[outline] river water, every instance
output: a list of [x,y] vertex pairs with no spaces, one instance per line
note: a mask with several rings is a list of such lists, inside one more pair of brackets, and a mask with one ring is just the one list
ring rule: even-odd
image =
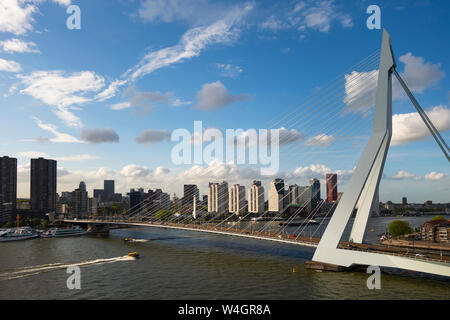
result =
[[[0,299],[446,299],[450,299],[450,279],[405,272],[399,273],[381,273],[381,290],[368,290],[366,284],[369,275],[362,271],[338,273],[306,270],[303,263],[312,258],[314,249],[266,241],[183,231],[137,227],[135,228],[111,230],[108,236],[88,235],[73,238],[37,239],[19,242],[0,243]],[[388,224],[396,218],[370,218],[367,236],[368,241],[375,241],[379,233],[385,232]],[[68,278],[67,267],[73,264],[81,267],[81,290],[68,290],[66,283]],[[409,221],[412,226],[418,226],[430,218],[400,218]],[[136,251],[142,255],[140,259],[127,258],[126,253]],[[126,236],[142,240],[132,243],[123,243]],[[316,226],[306,233],[316,230]],[[287,232],[293,232],[296,228],[292,228]]]

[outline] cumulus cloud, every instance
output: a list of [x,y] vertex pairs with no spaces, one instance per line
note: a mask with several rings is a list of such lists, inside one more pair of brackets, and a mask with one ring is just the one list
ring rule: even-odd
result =
[[233,95],[229,94],[227,88],[219,81],[211,83],[207,83],[203,85],[201,90],[197,94],[197,104],[195,108],[208,111],[215,110],[221,108],[229,104],[240,101],[246,101],[250,99],[250,96],[245,94],[239,95]]
[[287,179],[299,179],[308,180],[312,178],[325,177],[329,173],[337,173],[339,180],[348,180],[351,176],[353,174],[353,170],[333,170],[326,166],[322,164],[312,164],[308,166],[299,166],[292,172],[287,175]]
[[144,177],[151,173],[151,170],[147,167],[132,164],[124,167],[123,168],[119,173],[125,177],[135,178],[133,177]]
[[75,155],[60,157],[53,157],[48,154],[44,152],[34,151],[24,151],[26,152],[21,152],[17,153],[17,157],[24,158],[38,158],[40,157],[49,159],[53,159],[59,161],[74,162],[78,162],[96,159],[100,158],[97,156],[87,154]]
[[34,42],[28,42],[15,38],[7,40],[3,41],[0,41],[0,46],[4,52],[9,53],[23,53],[27,52],[32,53],[39,53],[39,50],[35,49],[36,45]]
[[[347,106],[347,111],[360,112],[375,104],[375,97],[377,88],[378,70],[373,70],[366,72],[351,71],[353,72],[345,75],[345,96],[344,101]],[[399,61],[404,64],[404,71],[399,74],[413,93],[422,93],[426,90],[434,86],[445,76],[445,72],[441,70],[441,64],[433,64],[424,60],[425,58],[413,56],[411,52],[399,57]],[[394,76],[393,83],[393,100],[399,100],[405,96],[402,88]]]
[[26,5],[23,1],[15,0],[2,0],[0,3],[0,32],[9,32],[18,35],[23,34],[32,29],[32,24],[34,20],[32,16],[37,11],[37,7],[33,4],[27,3]]
[[422,93],[428,88],[432,87],[442,79],[444,78],[445,72],[441,70],[441,64],[433,64],[429,62],[425,62],[424,58],[414,56],[409,52],[398,59],[405,65],[404,70],[402,74],[402,78],[404,79],[411,91],[418,93]]
[[[407,144],[414,141],[423,140],[427,138],[431,135],[428,129],[420,116],[417,112],[412,112],[414,113],[400,114],[393,115],[392,124],[393,131],[391,143],[392,146]],[[433,124],[440,133],[450,130],[450,109],[443,106],[437,106],[425,111]]]
[[78,108],[73,105],[81,105],[93,100],[86,94],[96,92],[104,86],[104,78],[91,71],[83,71],[73,73],[66,77],[62,71],[36,71],[26,75],[18,75],[18,77],[25,88],[20,91],[20,93],[29,95],[38,100],[54,108],[53,110],[58,117],[63,120],[66,125],[77,128],[82,127],[82,122],[71,110]]
[[427,180],[433,180],[438,181],[436,180],[441,180],[447,177],[449,175],[446,173],[438,173],[433,171],[425,175],[424,178]]
[[92,144],[109,143],[118,143],[119,141],[119,136],[113,129],[109,128],[98,128],[94,129],[83,129],[80,135],[80,136],[84,141]]
[[[0,32],[9,32],[17,35],[21,35],[33,29],[32,25],[35,21],[33,15],[39,12],[38,5],[46,0],[36,0],[32,1],[26,0],[2,0],[0,3]],[[67,6],[71,4],[71,0],[50,0],[63,6]]]
[[27,158],[38,158],[40,157],[45,158],[50,158],[50,157],[47,153],[36,151],[24,151],[26,152],[21,152],[17,153],[16,157]]
[[166,130],[158,130],[148,129],[143,131],[142,131],[136,139],[137,143],[142,144],[153,144],[164,141],[170,141],[170,133]]
[[407,172],[403,170],[401,170],[395,175],[387,178],[396,180],[413,179],[420,180],[420,177],[412,173]]
[[20,72],[22,69],[20,64],[16,62],[15,61],[2,59],[0,57],[0,71],[2,71],[14,73]]

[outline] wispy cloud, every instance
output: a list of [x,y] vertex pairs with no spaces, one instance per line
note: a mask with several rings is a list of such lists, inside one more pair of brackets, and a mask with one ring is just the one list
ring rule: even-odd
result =
[[0,41],[0,46],[4,52],[9,53],[27,53],[25,52],[34,53],[39,53],[39,50],[35,49],[37,45],[33,42],[28,42],[15,38],[7,40],[4,41]]
[[0,71],[2,71],[14,73],[20,72],[22,69],[20,64],[16,62],[15,61],[2,59],[0,57]]
[[55,125],[43,123],[39,118],[35,117],[34,118],[34,119],[39,127],[40,128],[53,134],[56,137],[48,139],[48,141],[55,143],[81,143],[83,142],[74,137],[68,134],[62,133],[57,130],[58,129]]

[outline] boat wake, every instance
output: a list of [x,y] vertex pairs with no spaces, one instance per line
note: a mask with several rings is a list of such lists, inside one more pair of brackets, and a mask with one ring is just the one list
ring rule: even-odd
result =
[[0,273],[0,282],[3,281],[16,279],[58,270],[65,269],[72,266],[84,267],[87,266],[100,265],[110,263],[130,261],[136,260],[136,257],[124,256],[109,258],[103,259],[99,259],[84,261],[77,263],[57,263],[42,265],[34,266],[30,266],[12,270],[3,272]]
[[144,239],[129,239],[126,241],[130,242],[134,242],[141,243],[147,242],[150,240]]

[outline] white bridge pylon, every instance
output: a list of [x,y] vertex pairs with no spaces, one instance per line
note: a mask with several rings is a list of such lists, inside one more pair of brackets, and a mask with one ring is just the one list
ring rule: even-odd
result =
[[397,268],[446,276],[450,276],[450,266],[445,263],[418,260],[410,258],[377,253],[373,253],[337,248],[350,218],[359,199],[359,208],[351,232],[350,241],[362,244],[372,204],[379,185],[389,147],[392,134],[392,76],[396,65],[392,49],[390,36],[385,29],[383,35],[378,77],[378,84],[376,97],[374,121],[372,134],[347,187],[321,239],[313,257],[314,261],[348,267],[355,265],[371,265],[375,266]]

